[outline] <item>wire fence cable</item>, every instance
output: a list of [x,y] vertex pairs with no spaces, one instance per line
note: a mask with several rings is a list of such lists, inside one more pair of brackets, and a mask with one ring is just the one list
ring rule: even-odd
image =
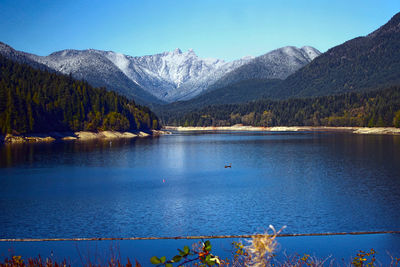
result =
[[[164,237],[100,237],[78,238],[20,238],[4,239],[0,239],[0,242],[28,242],[51,241],[102,241],[125,240],[159,240],[198,239],[216,239],[231,238],[235,239],[246,238],[251,238],[255,236],[263,236],[263,234],[254,234],[252,235],[215,235],[193,236],[186,236]],[[349,235],[359,235],[382,234],[400,234],[400,231],[362,231],[360,232],[345,232],[323,233],[316,233],[282,234],[278,234],[277,237],[287,237],[322,236],[326,236]]]

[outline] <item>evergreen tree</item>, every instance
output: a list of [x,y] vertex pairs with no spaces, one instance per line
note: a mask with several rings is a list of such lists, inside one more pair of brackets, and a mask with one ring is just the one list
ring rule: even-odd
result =
[[105,88],[94,88],[84,81],[78,81],[69,76],[62,75],[34,69],[27,65],[17,63],[0,56],[0,130],[2,134],[14,132],[21,133],[60,131],[69,131],[88,130],[95,131],[105,129],[130,131],[154,129],[160,127],[159,119],[148,108],[137,106],[134,101],[113,92],[106,91]]

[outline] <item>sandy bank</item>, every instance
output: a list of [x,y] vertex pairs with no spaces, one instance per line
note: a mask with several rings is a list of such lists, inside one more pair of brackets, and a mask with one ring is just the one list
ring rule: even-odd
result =
[[360,134],[383,134],[396,135],[400,135],[400,128],[386,127],[371,128],[365,127],[360,127],[353,131],[353,133]]
[[185,131],[259,131],[276,132],[280,131],[285,132],[299,132],[297,131],[306,132],[345,132],[357,134],[379,134],[400,135],[400,128],[388,127],[377,127],[373,128],[363,127],[326,127],[296,126],[288,126],[266,127],[258,127],[239,125],[232,125],[234,126],[208,127],[186,127],[178,126],[180,127],[166,126],[165,128],[166,130]]
[[142,131],[136,132],[124,132],[110,131],[90,132],[86,131],[70,132],[64,133],[56,132],[45,134],[16,135],[8,134],[5,136],[0,136],[0,142],[7,143],[23,143],[46,142],[53,142],[57,140],[67,141],[72,140],[82,141],[100,139],[114,139],[143,137],[158,136],[171,133],[167,131],[153,130],[149,133],[143,132]]
[[124,132],[108,131],[96,132],[78,131],[80,132],[75,132],[77,139],[82,140],[102,139],[106,139],[125,138],[133,138],[139,136],[139,134],[135,134],[130,132]]

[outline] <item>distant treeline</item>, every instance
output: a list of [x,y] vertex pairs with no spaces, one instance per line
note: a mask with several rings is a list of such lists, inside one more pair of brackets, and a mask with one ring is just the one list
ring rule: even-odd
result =
[[351,126],[374,127],[391,126],[400,127],[400,86],[393,86],[389,88],[363,93],[347,93],[338,95],[298,99],[293,99],[277,101],[269,100],[260,100],[243,104],[213,105],[187,114],[178,118],[171,118],[165,123],[170,125],[193,126],[227,126],[237,124],[242,124],[256,126]]
[[134,101],[113,92],[107,91],[103,88],[94,88],[84,81],[78,81],[69,76],[34,69],[26,65],[17,63],[0,56],[0,133],[45,133],[53,131],[73,131],[86,130],[91,131],[106,130],[129,131],[154,129],[160,127],[158,119],[148,108],[136,105]]

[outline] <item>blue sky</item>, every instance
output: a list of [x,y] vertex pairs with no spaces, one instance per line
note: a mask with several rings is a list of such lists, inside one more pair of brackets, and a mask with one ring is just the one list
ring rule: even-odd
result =
[[0,0],[0,41],[7,43],[16,49],[42,55],[67,48],[78,49],[90,48],[115,51],[134,56],[153,54],[172,50],[178,47],[185,51],[192,47],[200,57],[210,57],[231,60],[248,55],[256,56],[286,45],[302,46],[307,45],[313,46],[323,52],[332,47],[352,38],[367,34],[385,23],[395,14],[400,11],[400,0],[337,0],[333,1],[319,0],[278,0],[274,1],[260,0],[121,0],[62,1],[52,0]]

